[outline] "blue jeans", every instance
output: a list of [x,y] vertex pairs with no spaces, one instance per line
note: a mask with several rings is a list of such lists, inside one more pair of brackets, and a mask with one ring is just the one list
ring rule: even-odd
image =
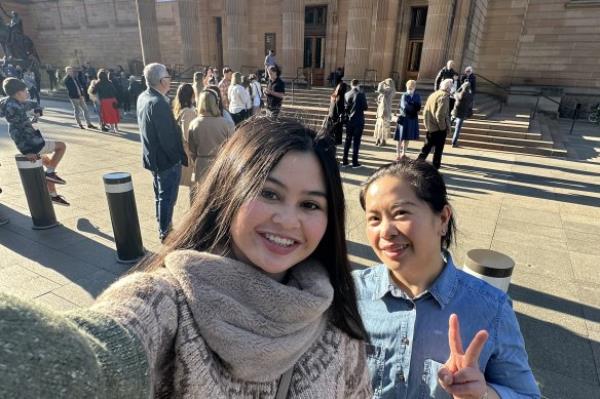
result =
[[454,134],[452,140],[452,145],[456,145],[459,138],[460,132],[461,129],[464,121],[464,119],[460,118],[455,118],[455,129]]
[[177,199],[182,167],[180,162],[173,166],[162,171],[157,172],[153,172],[153,185],[155,196],[156,217],[159,224],[159,237],[162,241],[166,237],[171,228],[174,207]]

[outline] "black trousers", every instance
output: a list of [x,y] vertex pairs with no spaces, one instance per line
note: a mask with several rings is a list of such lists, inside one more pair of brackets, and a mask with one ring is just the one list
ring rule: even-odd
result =
[[441,160],[446,139],[448,131],[446,130],[441,130],[439,131],[431,132],[427,132],[425,141],[420,153],[417,158],[425,161],[431,150],[434,146],[433,165],[436,169],[439,169],[441,165]]
[[343,158],[343,163],[348,165],[348,158],[350,147],[351,145],[353,150],[352,159],[352,165],[358,165],[359,150],[363,133],[364,127],[364,122],[362,123],[348,123],[346,126],[346,135],[344,147]]

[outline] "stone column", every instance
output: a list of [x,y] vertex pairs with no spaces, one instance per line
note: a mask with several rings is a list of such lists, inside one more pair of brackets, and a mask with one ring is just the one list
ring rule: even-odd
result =
[[158,31],[158,25],[156,11],[156,0],[136,0],[136,8],[137,12],[143,61],[144,65],[154,62],[161,62],[161,56]]
[[372,2],[363,0],[350,0],[348,14],[348,26],[345,61],[345,80],[353,79],[355,78],[361,80],[364,78],[365,69],[369,68],[369,49],[371,34],[371,24]]
[[200,14],[199,10],[200,6],[200,0],[178,0],[178,5],[182,43],[182,57],[183,63],[186,69],[195,64],[201,64],[201,29]]
[[305,7],[304,0],[283,0],[282,7],[282,36],[281,55],[277,56],[278,63],[281,67],[283,71],[283,75],[287,77],[295,77],[297,73],[297,69],[303,66],[304,36],[304,25]]
[[370,57],[370,69],[377,69],[377,77],[379,81],[391,77],[394,51],[396,45],[398,20],[399,16],[400,1],[396,0],[377,0],[376,5],[375,14],[372,19],[371,34]]
[[452,17],[452,1],[446,0],[429,0],[423,46],[419,71],[418,79],[429,79],[434,78],[439,70],[446,64],[447,60],[445,59],[448,55],[448,46],[450,42],[450,24]]
[[230,66],[235,71],[241,71],[241,67],[247,63],[247,59],[246,54],[247,50],[248,24],[248,13],[247,0],[226,0],[225,5],[225,10],[226,26],[224,35],[228,45],[226,57],[224,61],[226,65]]

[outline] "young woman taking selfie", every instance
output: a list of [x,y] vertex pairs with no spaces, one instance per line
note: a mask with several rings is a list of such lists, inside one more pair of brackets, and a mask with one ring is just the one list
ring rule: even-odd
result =
[[5,295],[0,295],[0,364],[5,366],[0,374],[0,397],[16,397],[20,389],[27,389],[30,397],[81,398],[365,398],[372,396],[363,342],[366,336],[358,310],[347,257],[344,230],[344,197],[333,145],[298,123],[258,118],[243,123],[221,150],[199,188],[192,208],[183,223],[169,235],[161,252],[107,289],[91,308],[69,313],[54,313]]

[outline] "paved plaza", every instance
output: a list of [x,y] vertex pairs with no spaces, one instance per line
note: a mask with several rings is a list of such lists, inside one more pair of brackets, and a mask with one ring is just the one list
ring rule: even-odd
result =
[[[473,248],[491,248],[510,255],[517,262],[510,291],[526,342],[531,364],[544,396],[553,399],[600,398],[600,129],[582,122],[577,125],[572,136],[565,136],[570,159],[547,158],[458,148],[447,148],[442,167],[458,222],[459,236],[453,252],[457,264],[462,264],[465,252]],[[8,135],[5,121],[0,125],[0,179],[0,215],[10,219],[10,224],[0,227],[0,290],[37,301],[58,310],[67,310],[88,305],[110,284],[129,268],[116,262],[111,224],[102,178],[107,172],[124,171],[132,174],[144,243],[149,252],[160,249],[154,211],[154,200],[151,175],[141,167],[141,148],[137,128],[132,118],[126,119],[119,134],[80,130],[74,127],[70,105],[62,102],[45,101],[45,114],[38,126],[48,138],[65,141],[69,148],[57,172],[69,182],[58,190],[72,203],[71,207],[54,207],[61,226],[47,231],[32,231],[27,205],[14,160],[15,148]],[[352,262],[359,267],[373,265],[377,260],[366,241],[364,216],[358,202],[359,185],[378,167],[396,157],[392,145],[378,149],[368,136],[362,147],[362,169],[342,171],[348,212],[348,241]],[[179,220],[189,206],[187,188],[182,188],[174,219]],[[555,125],[566,134],[571,124],[562,121]],[[412,142],[410,157],[421,144]]]

